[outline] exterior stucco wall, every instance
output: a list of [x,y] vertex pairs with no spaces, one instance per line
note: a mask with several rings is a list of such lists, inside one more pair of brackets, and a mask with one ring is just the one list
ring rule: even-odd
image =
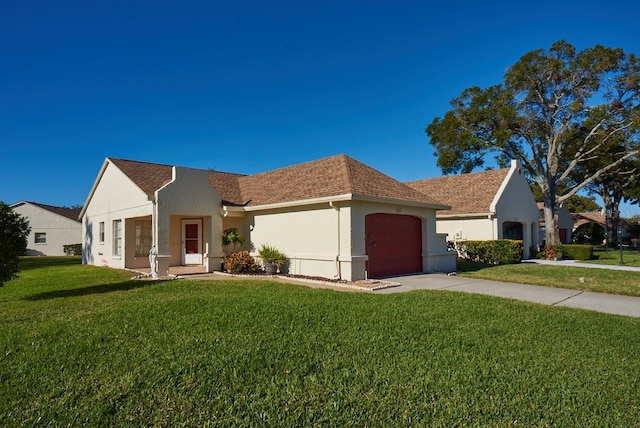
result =
[[231,216],[223,217],[223,222],[222,227],[223,231],[230,228],[234,228],[238,229],[238,233],[245,239],[244,245],[236,245],[235,249],[232,244],[224,248],[223,249],[226,255],[228,255],[234,252],[251,249],[251,242],[249,238],[251,236],[251,232],[247,221],[244,214],[239,215],[235,213]]
[[288,273],[358,281],[366,278],[366,262],[368,258],[365,248],[365,215],[376,213],[401,214],[419,217],[422,221],[423,238],[423,272],[442,272],[455,270],[455,253],[446,251],[446,242],[443,236],[435,233],[435,210],[415,207],[398,206],[381,203],[352,201],[349,202],[336,202],[331,205],[327,203],[293,209],[281,210],[255,211],[247,213],[247,223],[250,227],[250,240],[255,247],[254,256],[261,244],[270,244],[286,254],[289,259]]
[[476,216],[459,217],[449,218],[440,216],[437,221],[437,232],[447,234],[447,241],[468,240],[481,240],[504,239],[503,232],[503,227],[506,222],[520,223],[522,226],[524,258],[528,258],[530,254],[530,248],[535,247],[539,244],[539,237],[537,232],[539,212],[535,200],[525,177],[518,162],[513,161],[506,178],[496,195],[492,204],[488,208],[492,215],[488,213],[480,213]]
[[[82,223],[83,249],[83,264],[104,265],[119,268],[125,268],[126,262],[125,258],[127,241],[125,238],[131,233],[131,223],[124,220],[139,217],[148,217],[152,215],[153,205],[139,188],[116,167],[108,163],[85,210]],[[123,232],[123,256],[117,256],[113,254],[113,220],[122,220]],[[99,233],[99,222],[104,222],[104,242],[100,242]]]
[[508,176],[506,184],[495,205],[495,210],[498,222],[498,239],[503,239],[503,230],[502,226],[504,222],[516,222],[522,224],[523,236],[524,258],[530,257],[530,248],[534,247],[538,245],[538,234],[534,232],[536,228],[530,225],[538,223],[539,215],[539,211],[529,185],[525,177],[519,164],[514,162]]
[[[61,256],[65,255],[63,245],[78,244],[82,242],[82,225],[79,221],[75,221],[27,202],[25,202],[12,208],[13,211],[28,219],[31,231],[28,237],[27,251],[27,255]],[[46,243],[36,243],[35,240],[36,233],[42,233],[46,234]]]
[[489,219],[488,215],[480,218],[448,219],[437,218],[436,229],[438,233],[447,235],[447,241],[468,240],[486,240],[497,239],[497,221],[494,219]]
[[566,238],[568,243],[572,243],[572,234],[574,226],[570,211],[565,204],[562,204],[558,211],[558,229],[566,229]]
[[[250,240],[254,247],[254,256],[262,244],[267,244],[275,247],[284,253],[289,259],[288,273],[295,274],[321,276],[329,278],[337,277],[339,268],[336,258],[339,254],[347,257],[350,253],[350,247],[348,243],[348,234],[344,235],[344,230],[348,230],[350,221],[348,208],[332,209],[328,203],[291,209],[286,209],[251,212],[247,213],[247,222],[250,226]],[[339,223],[341,232],[337,233]]]
[[203,263],[209,272],[220,268],[220,262],[223,255],[221,239],[222,233],[221,197],[209,184],[207,171],[178,167],[173,167],[173,180],[156,192],[156,213],[155,234],[157,241],[159,272],[162,276],[170,265],[180,265],[182,257],[182,250],[181,219],[203,219],[203,224]]

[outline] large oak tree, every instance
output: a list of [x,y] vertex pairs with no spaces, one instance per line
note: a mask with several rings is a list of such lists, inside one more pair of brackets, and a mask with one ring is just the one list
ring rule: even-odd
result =
[[[468,172],[483,166],[488,157],[494,156],[499,165],[506,166],[511,159],[519,160],[528,176],[540,189],[543,194],[546,242],[553,244],[559,241],[557,214],[560,204],[603,175],[614,170],[627,160],[638,156],[640,96],[640,63],[635,55],[599,45],[579,51],[566,41],[557,41],[547,51],[540,49],[527,53],[506,72],[503,82],[487,88],[471,87],[451,102],[452,108],[442,118],[436,117],[426,129],[443,173]],[[608,148],[610,144],[619,144],[621,134],[625,134],[624,149],[596,169],[582,167]]]

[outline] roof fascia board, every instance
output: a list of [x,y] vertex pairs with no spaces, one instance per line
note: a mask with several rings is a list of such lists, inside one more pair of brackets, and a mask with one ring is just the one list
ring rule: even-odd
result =
[[[346,201],[352,199],[352,194],[345,194],[329,197],[315,198],[302,200],[278,203],[252,206],[238,207],[248,212],[253,211],[265,210],[270,209],[277,209],[290,207],[310,205],[328,203],[332,201]],[[228,207],[230,209],[232,208]]]
[[436,218],[441,219],[439,218],[446,219],[465,219],[476,218],[480,219],[489,218],[489,219],[495,217],[496,213],[494,212],[487,212],[485,213],[461,213],[457,214],[445,213],[436,213]]
[[509,171],[505,177],[498,190],[494,196],[489,208],[491,212],[496,212],[496,206],[515,172],[520,166],[519,162],[516,160],[512,160],[511,165]]
[[331,202],[355,200],[369,202],[383,203],[428,208],[439,210],[447,210],[451,208],[450,206],[436,203],[429,203],[388,198],[381,198],[369,196],[365,196],[356,194],[344,194],[334,196],[279,203],[242,207],[246,212],[273,209],[277,209],[290,207],[310,205],[327,203]]
[[79,215],[78,220],[81,221],[92,198],[103,175],[106,170],[107,166],[110,162],[110,160],[107,156],[103,162],[102,166],[95,180],[87,198]]
[[451,206],[443,204],[404,200],[392,198],[384,198],[361,195],[354,194],[352,199],[369,202],[388,203],[399,205],[419,207],[429,208],[439,210],[450,210]]

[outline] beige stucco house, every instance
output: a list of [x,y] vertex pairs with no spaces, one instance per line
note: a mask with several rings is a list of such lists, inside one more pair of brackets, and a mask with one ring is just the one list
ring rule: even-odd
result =
[[158,273],[163,276],[179,266],[195,266],[209,272],[220,269],[225,250],[222,246],[222,232],[234,226],[252,245],[244,247],[254,252],[263,244],[273,245],[289,257],[288,273],[352,280],[418,272],[455,271],[455,254],[446,251],[446,236],[436,234],[436,210],[445,210],[448,206],[345,155],[326,158],[254,175],[245,175],[118,159],[106,158],[81,212],[83,232],[83,263],[134,269],[149,268],[148,252],[152,244],[158,251]]
[[[574,219],[565,203],[559,205],[558,211],[558,230],[560,242],[564,244],[570,244],[572,241],[572,233],[575,228],[574,225]],[[537,205],[539,212],[539,225],[540,223],[539,241],[542,245],[545,239],[545,232],[544,207],[544,203],[540,202]]]
[[10,206],[13,211],[28,219],[31,230],[28,239],[26,255],[35,256],[65,256],[64,245],[78,244],[82,243],[82,226],[78,218],[80,210],[54,206],[28,201],[21,201]]
[[520,163],[514,160],[509,168],[473,173],[439,177],[435,178],[408,182],[407,185],[438,200],[444,201],[451,206],[451,210],[437,212],[437,233],[446,234],[448,241],[470,240],[517,239],[523,241],[525,259],[530,256],[530,248],[535,247],[539,244],[538,210],[531,190],[522,170]]

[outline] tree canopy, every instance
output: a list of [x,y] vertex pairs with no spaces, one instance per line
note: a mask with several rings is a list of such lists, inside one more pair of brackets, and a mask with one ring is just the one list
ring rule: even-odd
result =
[[[548,243],[558,243],[557,210],[560,204],[599,178],[614,171],[626,161],[637,159],[640,127],[640,62],[634,54],[626,54],[622,49],[605,47],[600,45],[580,51],[566,41],[557,41],[547,51],[540,49],[527,53],[506,72],[503,82],[485,89],[475,86],[464,90],[460,96],[451,102],[452,109],[441,118],[437,117],[425,128],[443,173],[469,172],[484,165],[487,159],[493,156],[499,166],[506,166],[512,158],[519,160],[529,178],[539,187],[543,197],[545,220],[545,238]],[[601,164],[590,162],[605,152],[611,156]],[[613,150],[612,146],[621,144],[618,150]]]
[[0,201],[0,287],[6,282],[16,277],[19,269],[19,258],[25,253],[27,246],[27,239],[30,232],[29,222],[19,214],[14,212],[8,205]]

